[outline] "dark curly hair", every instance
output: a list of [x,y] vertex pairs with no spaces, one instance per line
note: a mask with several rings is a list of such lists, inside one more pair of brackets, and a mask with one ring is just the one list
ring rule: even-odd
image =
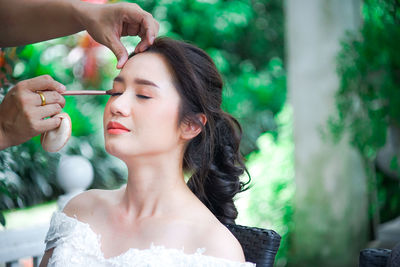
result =
[[[212,59],[201,49],[188,43],[171,39],[166,37],[158,37],[146,51],[161,54],[167,61],[174,73],[174,80],[175,86],[181,98],[181,102],[178,121],[180,125],[181,121],[196,123],[202,127],[201,133],[187,143],[183,161],[184,172],[192,174],[187,184],[192,191],[223,224],[234,224],[238,213],[233,199],[236,194],[247,189],[250,180],[250,176],[244,164],[239,148],[242,132],[241,127],[237,120],[221,109],[223,81]],[[207,117],[207,122],[204,126],[195,114],[203,113]],[[249,180],[245,183],[239,179],[244,172],[248,174]],[[135,56],[133,52],[129,57]]]

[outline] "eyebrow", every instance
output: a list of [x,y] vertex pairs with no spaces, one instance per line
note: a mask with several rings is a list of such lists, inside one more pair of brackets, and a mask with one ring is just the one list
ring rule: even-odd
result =
[[[144,85],[149,85],[154,87],[159,88],[159,86],[153,82],[145,79],[139,78],[135,78],[134,83]],[[114,78],[114,82],[120,82],[125,83],[125,81],[123,77],[119,76],[118,76]]]

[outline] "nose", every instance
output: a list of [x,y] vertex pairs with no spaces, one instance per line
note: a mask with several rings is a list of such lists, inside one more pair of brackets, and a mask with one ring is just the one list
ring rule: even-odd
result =
[[129,115],[130,106],[128,100],[125,93],[123,94],[118,96],[114,96],[110,105],[110,111],[112,114],[113,115],[120,116],[124,116],[125,117]]

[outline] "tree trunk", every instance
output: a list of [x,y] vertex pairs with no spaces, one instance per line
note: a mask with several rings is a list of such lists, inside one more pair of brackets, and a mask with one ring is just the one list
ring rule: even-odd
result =
[[288,82],[290,102],[293,107],[294,120],[295,170],[296,191],[295,198],[294,229],[292,240],[292,266],[357,266],[359,251],[366,246],[367,220],[367,191],[364,167],[360,157],[344,138],[339,144],[333,144],[328,137],[323,137],[320,130],[326,128],[327,120],[335,111],[335,101],[334,96],[339,86],[339,78],[336,73],[336,57],[340,48],[340,40],[344,37],[347,30],[356,30],[360,25],[360,0],[287,0],[285,8],[286,14],[286,24],[288,71]]

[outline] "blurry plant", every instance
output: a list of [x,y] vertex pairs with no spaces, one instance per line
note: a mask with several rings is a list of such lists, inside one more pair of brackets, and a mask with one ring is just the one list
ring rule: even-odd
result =
[[[95,176],[93,187],[100,188],[114,188],[123,182],[124,172],[121,164],[104,151],[102,132],[102,114],[107,97],[66,97],[66,105],[63,111],[69,114],[73,123],[72,136],[65,149],[55,154],[46,152],[41,148],[39,136],[21,145],[9,148],[0,152],[0,210],[25,207],[40,203],[46,200],[56,199],[62,192],[55,180],[56,169],[61,154],[75,154],[82,155],[89,159],[94,166]],[[94,42],[85,32],[73,36],[21,47],[17,49],[13,48],[6,49],[5,60],[12,72],[2,72],[5,76],[1,94],[3,95],[18,81],[45,74],[49,74],[56,80],[66,85],[68,89],[97,89],[110,88],[112,79],[117,71],[111,71],[115,65],[112,54]],[[0,212],[0,222],[4,225],[4,218]]]
[[257,149],[256,139],[264,132],[271,132],[276,138],[278,134],[274,117],[282,108],[286,98],[286,75],[283,65],[283,10],[282,1],[276,0],[251,0],[231,1],[215,0],[187,1],[183,0],[167,1],[135,0],[139,5],[152,14],[160,23],[160,34],[191,42],[208,52],[215,62],[225,81],[224,101],[223,105],[226,111],[238,118],[244,129],[244,134],[241,149],[245,155]]
[[[294,145],[292,131],[292,111],[289,106],[286,106],[278,115],[276,119],[278,126],[279,135],[277,139],[269,133],[265,133],[258,138],[259,151],[253,152],[248,156],[248,166],[252,179],[252,188],[243,196],[239,196],[238,204],[239,212],[239,220],[241,224],[252,225],[267,229],[272,229],[282,236],[281,244],[276,257],[276,266],[286,266],[288,261],[290,244],[290,232],[292,228],[293,200],[295,188],[294,181]],[[245,201],[248,203],[241,203]]]
[[[388,132],[399,132],[395,129],[400,129],[400,51],[399,47],[400,41],[400,2],[396,0],[365,0],[363,7],[364,24],[358,33],[349,35],[342,45],[342,49],[338,57],[338,73],[341,78],[340,88],[336,96],[337,115],[330,118],[329,123],[330,132],[333,133],[335,140],[339,140],[344,134],[348,135],[352,145],[356,147],[365,160],[367,170],[370,177],[371,204],[370,216],[376,216],[377,200],[374,192],[377,185],[374,161],[379,157],[379,152],[385,144],[389,145]],[[397,193],[391,196],[391,202],[398,206],[392,209],[392,216],[400,214],[400,186],[397,186]],[[400,145],[392,156],[392,160],[387,160],[387,164],[399,174],[398,160]],[[394,136],[397,141],[400,136]],[[380,196],[386,195],[379,193]]]

